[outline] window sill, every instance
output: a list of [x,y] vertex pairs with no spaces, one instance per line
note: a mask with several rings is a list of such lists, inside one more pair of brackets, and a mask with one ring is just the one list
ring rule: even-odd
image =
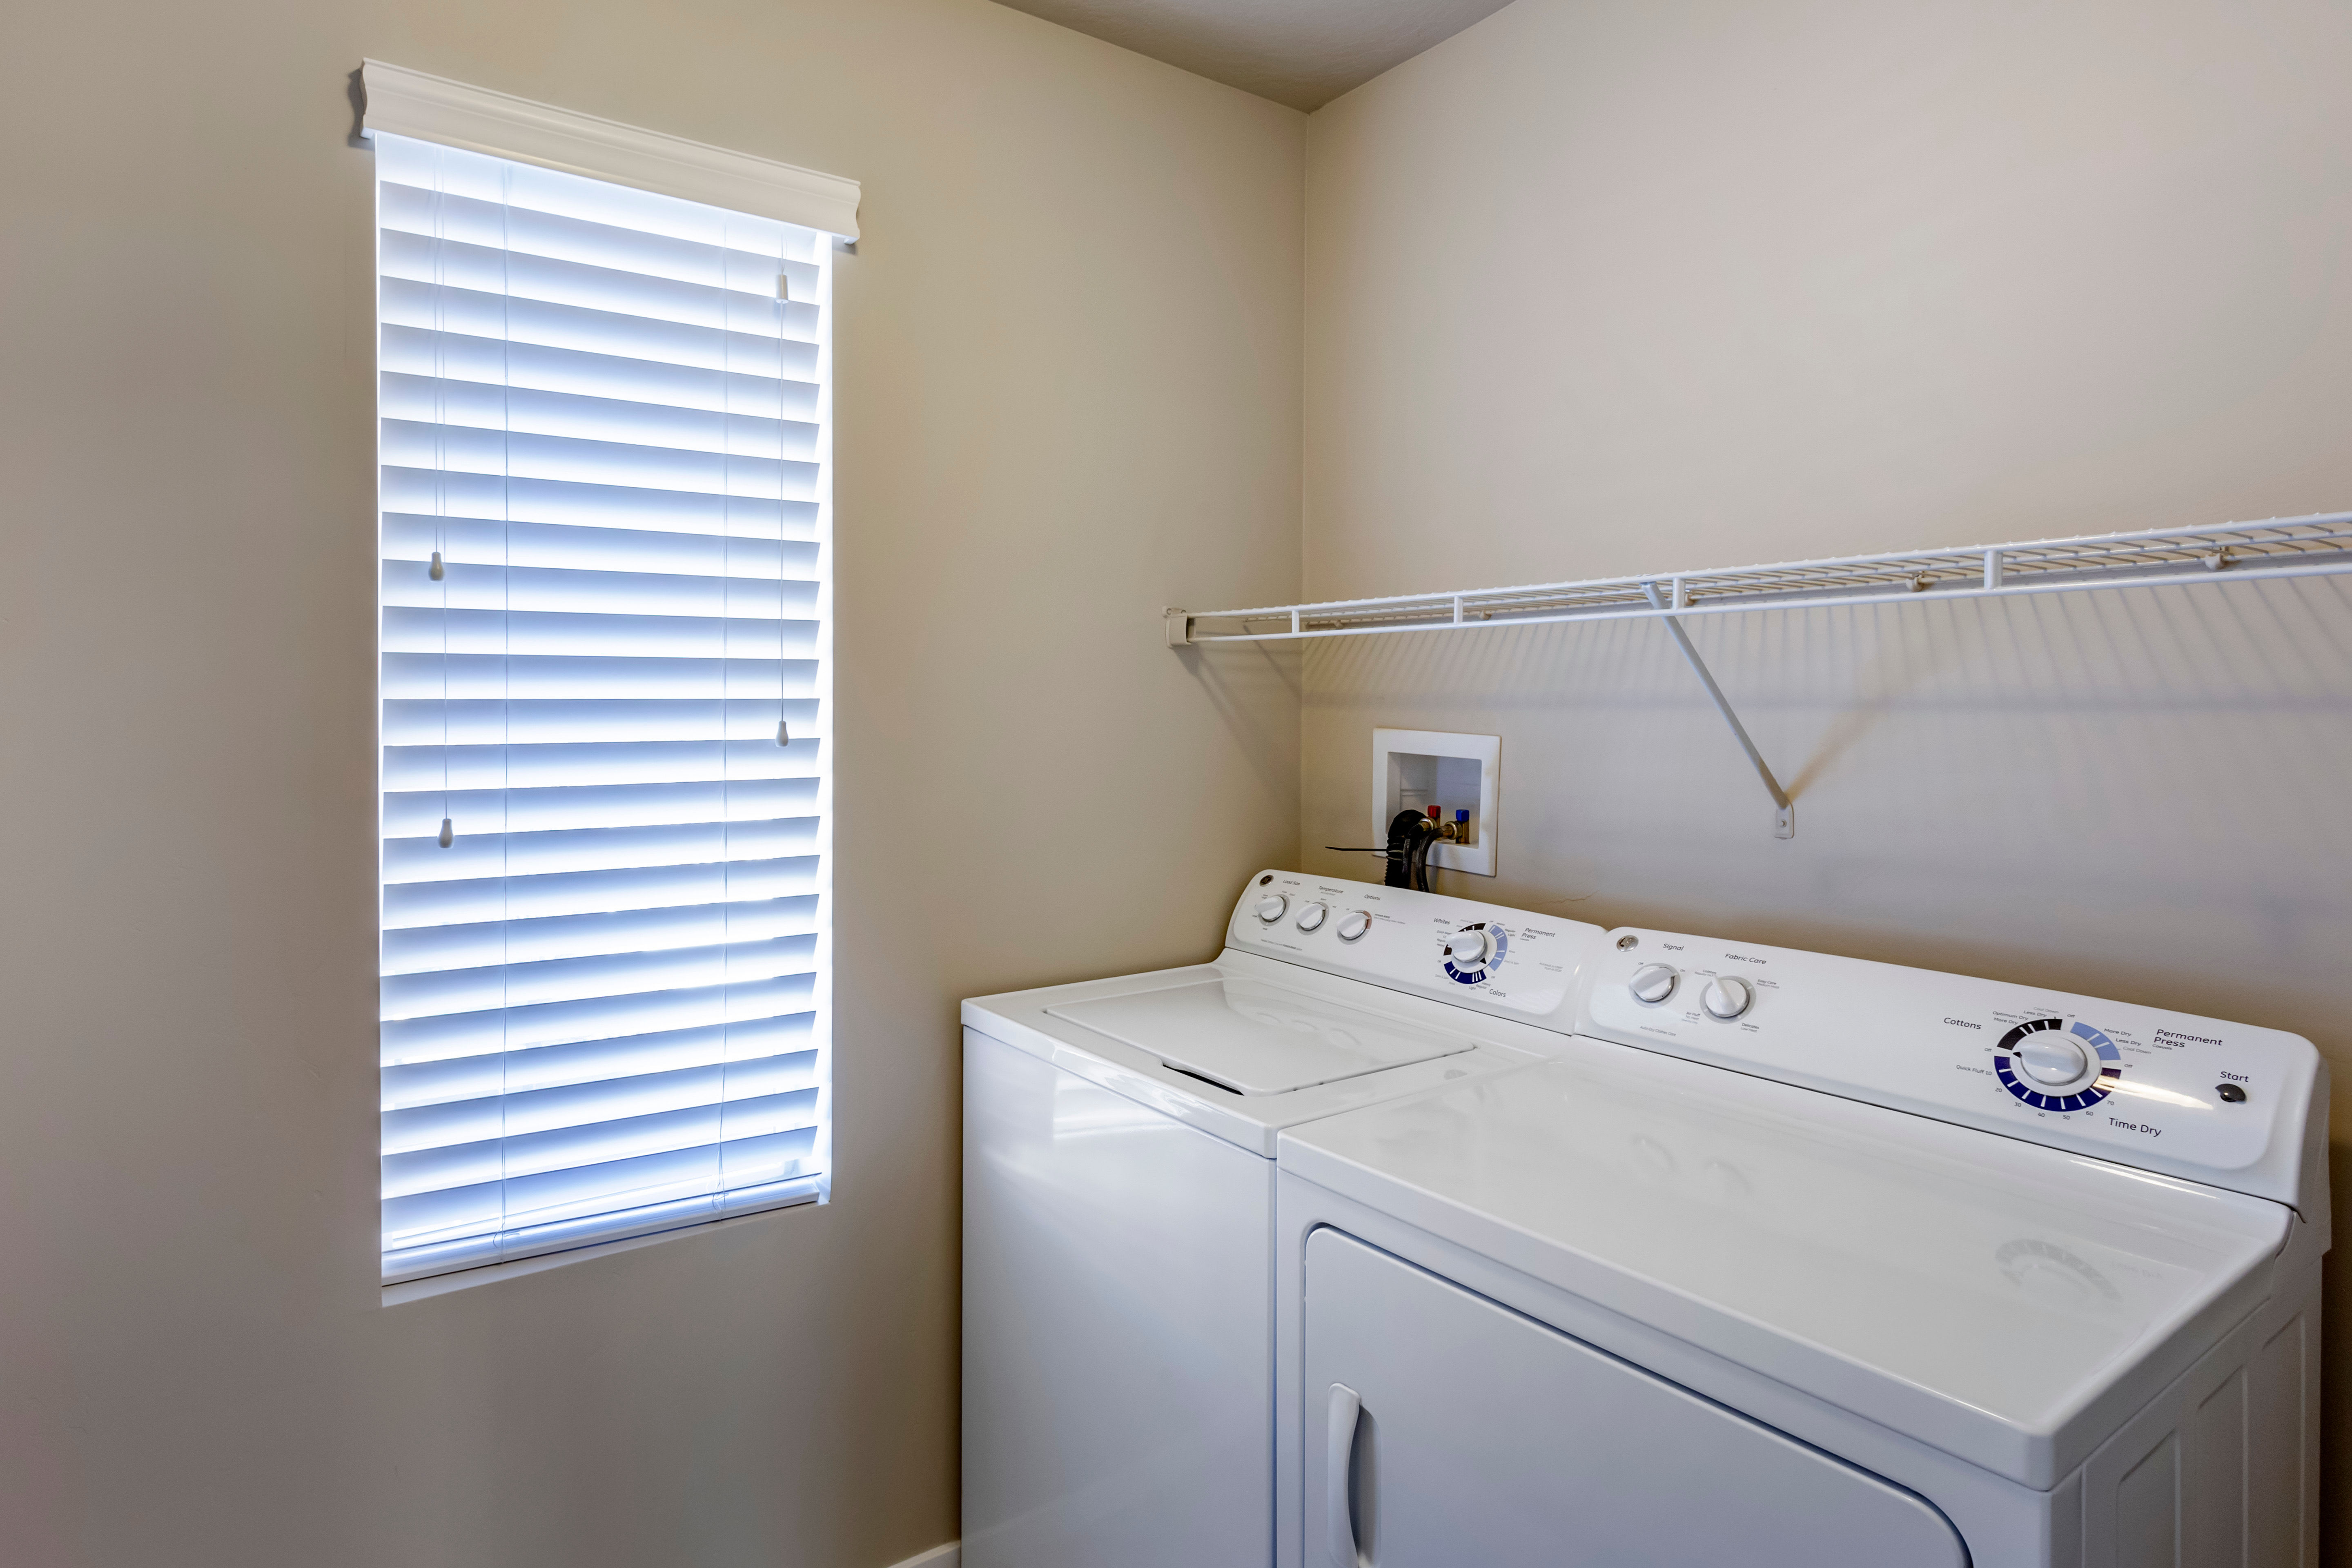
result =
[[669,1228],[595,1242],[509,1261],[491,1263],[382,1286],[382,1306],[391,1307],[691,1236],[706,1235],[722,1228],[755,1224],[788,1211],[827,1200],[830,1184],[812,1184],[807,1191],[751,1212],[698,1220]]

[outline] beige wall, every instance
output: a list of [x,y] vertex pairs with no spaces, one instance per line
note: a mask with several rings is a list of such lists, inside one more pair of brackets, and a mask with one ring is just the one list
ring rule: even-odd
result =
[[[1297,841],[1297,672],[1273,661],[1188,666],[1159,646],[1162,604],[1283,600],[1297,592],[1302,117],[980,0],[236,1],[18,4],[0,33],[0,1556],[13,1565],[575,1568],[689,1564],[879,1568],[954,1534],[958,996],[1205,957],[1239,877]],[[388,1310],[373,1280],[371,157],[348,145],[344,77],[365,55],[863,179],[865,241],[839,273],[838,1201]]]
[[[1525,0],[1315,114],[1308,132],[1307,592],[1322,599],[2352,508],[2352,16],[2340,4],[2072,4]],[[1608,922],[1648,921],[2140,999],[2305,1032],[2352,1079],[2341,997],[2351,940],[2352,587],[2334,581],[1698,620],[1692,632],[1798,801],[1798,837],[1773,838],[1769,801],[1658,625],[1632,623],[1324,642],[1306,659],[1304,862],[1364,874],[1320,845],[1367,841],[1370,729],[1381,723],[1501,735],[1500,878],[1448,877],[1445,888]],[[2331,1475],[2352,1475],[2352,1384],[2330,1377]],[[2333,1365],[2352,1366],[2351,1277],[2333,1271]]]

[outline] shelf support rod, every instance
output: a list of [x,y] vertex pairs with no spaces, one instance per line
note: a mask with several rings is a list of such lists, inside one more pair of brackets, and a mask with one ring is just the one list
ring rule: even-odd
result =
[[1673,581],[1671,600],[1662,596],[1656,583],[1644,581],[1641,588],[1654,608],[1666,613],[1660,616],[1708,695],[1738,742],[1776,805],[1775,837],[1792,839],[1794,832],[1793,804],[1759,751],[1683,627],[1679,616],[1669,612],[1687,606],[1685,584],[1678,577]]

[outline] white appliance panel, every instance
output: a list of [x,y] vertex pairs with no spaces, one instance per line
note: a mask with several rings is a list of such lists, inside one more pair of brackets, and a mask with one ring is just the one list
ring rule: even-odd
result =
[[[1573,1025],[1578,980],[1601,933],[1589,924],[1438,894],[1269,870],[1251,879],[1228,922],[1227,947],[1370,982],[1497,1016],[1528,1020],[1565,1034]],[[1488,932],[1493,952],[1475,964],[1450,964],[1445,943],[1458,931],[1475,928]],[[1273,900],[1282,910],[1272,921],[1259,916]]]
[[1318,1229],[1307,1243],[1303,1364],[1307,1409],[1306,1562],[1318,1568],[1601,1568],[1621,1564],[1740,1564],[1742,1568],[1963,1568],[1969,1558],[1949,1523],[1918,1497],[1338,1232]]
[[1272,1532],[1270,1255],[1272,1163],[1018,1049],[965,1032],[962,1480],[962,1562],[970,1568],[1180,1568],[1266,1562]]
[[1282,1093],[1470,1050],[1475,1043],[1248,976],[1228,974],[1048,1006],[1046,1013],[1086,1026],[1243,1095]]
[[[1581,1032],[1644,1047],[2292,1204],[2315,1173],[2320,1128],[2306,1120],[2322,1068],[2311,1045],[2291,1034],[2039,988],[1674,932],[1631,929],[1615,931],[1591,967]],[[1728,980],[1747,1005],[1728,1019],[1709,1012],[1709,984]],[[1672,989],[1652,1003],[1635,994],[1635,981],[1668,972]]]

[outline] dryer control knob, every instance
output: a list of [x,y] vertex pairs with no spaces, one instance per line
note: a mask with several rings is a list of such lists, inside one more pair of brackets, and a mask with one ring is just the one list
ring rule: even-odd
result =
[[1371,923],[1371,916],[1366,911],[1357,910],[1349,912],[1342,917],[1337,928],[1337,933],[1341,941],[1352,942],[1361,938],[1368,931]]
[[1322,925],[1328,913],[1328,907],[1321,903],[1308,903],[1302,908],[1295,923],[1300,931],[1313,931]]
[[1255,910],[1256,916],[1262,922],[1272,923],[1279,920],[1287,909],[1286,896],[1276,894],[1262,899],[1256,905]]
[[1482,929],[1458,931],[1448,940],[1444,954],[1456,967],[1475,968],[1484,966],[1492,952],[1493,944],[1489,933]]
[[2031,1035],[2017,1054],[2025,1075],[2038,1083],[2053,1086],[2068,1083],[2083,1076],[2089,1064],[2087,1056],[2081,1045],[2052,1030]]
[[1703,992],[1702,1000],[1706,1011],[1715,1018],[1727,1021],[1738,1018],[1747,1011],[1752,1003],[1752,992],[1748,983],[1736,977],[1725,976],[1711,980]]
[[1629,984],[1629,990],[1638,1001],[1653,1005],[1665,1001],[1675,991],[1678,978],[1677,972],[1669,965],[1651,963],[1637,969]]

